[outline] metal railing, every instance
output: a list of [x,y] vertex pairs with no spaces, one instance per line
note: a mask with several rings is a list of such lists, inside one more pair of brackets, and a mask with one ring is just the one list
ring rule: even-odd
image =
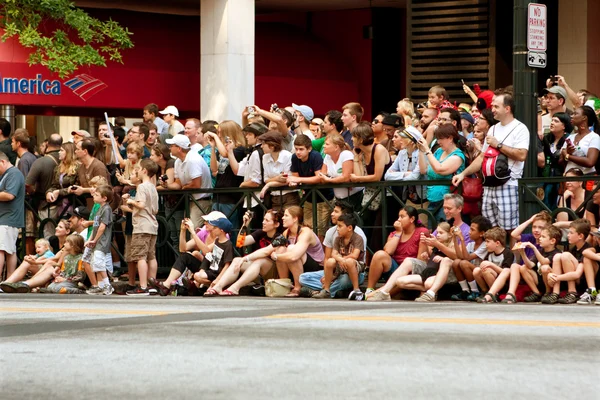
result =
[[[398,210],[408,204],[418,209],[419,215],[427,218],[427,226],[433,230],[438,226],[434,216],[442,205],[441,204],[432,212],[427,209],[427,201],[424,197],[422,188],[419,202],[415,203],[406,199],[402,194],[410,186],[451,186],[450,190],[460,193],[460,189],[454,189],[449,180],[419,180],[417,181],[386,181],[363,183],[352,183],[332,185],[313,185],[290,187],[278,187],[274,190],[296,190],[300,192],[300,206],[307,202],[314,204],[324,201],[332,211],[334,199],[328,201],[320,190],[325,189],[363,187],[376,188],[376,193],[374,197],[355,211],[361,220],[360,227],[374,235],[380,235],[382,246],[393,228],[393,224],[398,215],[389,214],[389,210]],[[159,191],[160,204],[158,217],[159,231],[157,243],[157,257],[160,269],[169,268],[179,254],[179,247],[169,239],[174,235],[179,238],[180,220],[176,220],[183,210],[183,217],[190,217],[190,207],[193,203],[206,214],[212,210],[206,209],[193,197],[196,193],[225,194],[234,194],[240,196],[232,212],[226,217],[230,218],[235,210],[241,209],[253,199],[263,211],[268,210],[259,195],[260,188],[220,188],[218,189],[204,189],[169,191]],[[576,219],[577,215],[600,187],[587,194],[586,201],[576,211],[566,208],[550,208],[537,197],[536,189],[545,184],[558,184],[568,181],[598,181],[599,177],[585,176],[581,177],[523,178],[519,180],[519,210],[525,210],[527,205],[532,205],[536,211],[547,210],[555,218],[558,213],[565,212],[569,215],[569,219]],[[57,224],[57,219],[45,218],[26,201],[26,208],[34,213],[35,220],[39,222],[39,228],[35,234],[39,237],[43,236],[44,226],[49,223]],[[376,212],[367,209],[376,196],[381,196],[381,204]],[[317,232],[318,226],[317,207],[312,206],[313,231]],[[177,202],[169,207],[165,207],[166,196],[177,196]],[[69,202],[73,205],[86,205],[83,201],[75,196],[69,196]],[[364,220],[364,216],[372,216],[379,213],[381,217],[378,225],[375,220]],[[113,242],[113,246],[124,264],[124,256]],[[113,234],[123,234],[119,226],[114,226]],[[530,216],[520,212],[521,222]],[[368,247],[368,251],[372,253],[380,249]],[[237,237],[238,229],[232,231],[232,237]],[[20,245],[20,254],[24,255],[24,246]],[[175,227],[176,233],[168,226]],[[234,250],[239,254],[239,249]]]

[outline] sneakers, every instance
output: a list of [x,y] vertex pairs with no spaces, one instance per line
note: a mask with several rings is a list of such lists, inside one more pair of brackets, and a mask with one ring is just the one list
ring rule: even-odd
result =
[[103,295],[104,293],[104,289],[97,286],[92,286],[85,292],[89,295]]
[[481,292],[471,292],[467,297],[467,301],[472,302],[477,302],[477,299],[482,295]]
[[460,293],[452,295],[450,299],[453,301],[467,301],[470,294],[471,293],[463,290]]
[[112,294],[114,291],[114,287],[113,289],[112,285],[108,284],[109,285],[104,286],[104,288],[102,288],[103,292],[104,295],[108,296]]
[[148,284],[152,289],[156,289],[157,290],[159,295],[162,296],[168,296],[171,290],[160,283],[153,278],[149,278],[148,280]]
[[158,295],[158,291],[154,288],[148,288],[149,295],[153,296]]
[[349,295],[348,300],[361,301],[364,299],[364,293],[359,289],[354,289]]
[[577,301],[577,304],[584,305],[589,305],[593,304],[597,297],[597,292],[596,290],[592,291],[589,287],[581,296],[579,301]]
[[312,298],[323,299],[327,298],[331,298],[331,295],[329,290],[322,289],[322,290],[312,296]]
[[391,301],[391,297],[389,293],[384,293],[384,292],[380,290],[376,290],[372,292],[366,297],[366,301]]
[[596,298],[595,305],[600,305],[600,296],[597,296]]
[[426,292],[419,297],[415,299],[415,302],[435,302],[436,300],[436,298],[435,297],[430,295],[430,294]]
[[302,286],[299,293],[299,296],[305,298],[310,298],[315,294],[319,292],[315,292],[309,288],[305,286]]
[[3,282],[0,284],[0,288],[6,293],[29,293],[30,289],[28,285],[23,282],[9,283],[11,282]]
[[367,288],[365,292],[365,296],[367,296],[371,293],[375,291],[375,289],[371,288]]
[[142,296],[149,296],[150,294],[148,289],[146,288],[136,287],[136,288],[132,290],[128,290],[126,293],[127,296],[133,296],[133,297],[137,296],[141,297]]
[[563,304],[573,304],[577,302],[577,293],[575,292],[568,292],[564,297],[559,299],[558,302],[558,303]]

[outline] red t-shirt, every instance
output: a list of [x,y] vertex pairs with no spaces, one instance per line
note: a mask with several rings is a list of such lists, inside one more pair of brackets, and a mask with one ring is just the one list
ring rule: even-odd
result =
[[[428,235],[430,231],[424,227],[417,227],[410,238],[404,242],[400,241],[397,248],[392,257],[399,265],[407,258],[416,258],[418,255],[418,251],[421,233]],[[389,236],[390,239],[396,232],[392,232]]]

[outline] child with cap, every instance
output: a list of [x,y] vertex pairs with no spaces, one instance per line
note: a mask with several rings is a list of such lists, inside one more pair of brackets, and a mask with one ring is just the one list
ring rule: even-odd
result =
[[[233,261],[233,245],[227,235],[232,230],[232,225],[222,212],[214,211],[203,217],[206,229],[213,242],[207,245],[199,235],[195,234],[194,225],[190,219],[184,219],[181,225],[180,250],[181,254],[175,262],[166,280],[161,283],[152,278],[148,279],[148,285],[157,290],[161,296],[166,296],[171,292],[172,287],[187,269],[195,274],[194,280],[206,278],[201,283],[210,283]],[[185,238],[186,231],[191,234],[193,243],[186,243]],[[197,257],[192,252],[196,248],[203,257]],[[194,287],[187,283],[188,291],[194,291]],[[183,279],[184,284],[188,279]]]

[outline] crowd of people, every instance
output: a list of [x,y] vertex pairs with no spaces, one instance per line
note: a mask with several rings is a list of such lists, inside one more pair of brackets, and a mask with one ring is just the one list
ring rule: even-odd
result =
[[[409,99],[400,100],[394,113],[379,112],[371,123],[363,120],[364,109],[357,103],[349,103],[318,118],[307,104],[263,109],[254,104],[243,109],[241,122],[188,119],[182,125],[175,105],[161,110],[153,103],[143,108],[143,120],[126,129],[124,118],[116,118],[114,127],[101,122],[96,136],[84,130],[73,131],[71,143],[54,133],[35,156],[27,130],[18,128],[13,134],[7,120],[0,120],[0,204],[0,272],[6,263],[6,278],[0,285],[3,293],[26,292],[113,294],[111,276],[120,263],[113,250],[115,224],[123,225],[128,284],[124,291],[128,296],[167,295],[174,292],[208,296],[237,296],[246,286],[273,278],[290,281],[286,297],[330,298],[343,295],[352,300],[387,301],[405,289],[421,292],[415,301],[435,301],[442,286],[455,287],[454,301],[600,304],[597,296],[600,194],[589,195],[596,188],[600,146],[598,118],[600,100],[587,91],[573,92],[562,76],[549,79],[541,102],[537,143],[533,143],[528,128],[516,118],[512,87],[482,91],[463,86],[473,103],[452,104],[443,86],[431,87],[427,101],[415,106]],[[590,176],[590,180],[540,184],[538,195],[550,208],[565,207],[554,219],[545,211],[520,224],[518,180],[522,177],[525,161],[535,145],[540,176]],[[168,240],[180,252],[165,281],[158,281],[156,253],[159,202],[168,218]],[[384,216],[381,197],[391,195],[367,183],[380,181],[419,181],[419,185],[391,187],[402,203],[391,202]],[[180,198],[168,191],[192,189],[193,199],[186,211]],[[43,239],[35,240],[39,219],[58,221],[58,225],[46,224]],[[21,239],[29,254],[19,263],[15,246]],[[249,189],[255,196],[242,198],[242,191],[211,191],[211,189]],[[302,196],[313,185],[320,185],[317,196]],[[391,227],[387,240],[373,225]],[[249,235],[239,235],[241,228],[254,227]],[[425,214],[436,223],[423,224],[421,218]],[[423,184],[424,180],[444,181],[448,184]],[[85,205],[74,208],[73,196]],[[574,111],[566,108],[567,99],[573,103]],[[31,209],[24,210],[26,196]]]

